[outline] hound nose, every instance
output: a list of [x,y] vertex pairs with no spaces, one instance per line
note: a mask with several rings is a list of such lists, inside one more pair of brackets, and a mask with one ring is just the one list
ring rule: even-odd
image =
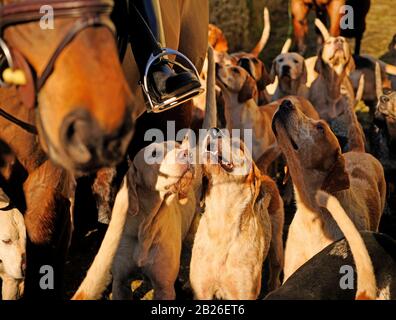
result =
[[336,46],[336,47],[341,49],[343,48],[344,40],[341,38],[337,38],[335,42]]
[[177,155],[177,162],[181,164],[186,164],[190,162],[190,153],[188,149],[183,149],[179,151]]
[[291,111],[295,109],[295,108],[293,104],[290,100],[287,99],[283,101],[280,106],[279,109],[283,111],[283,112],[287,111]]
[[216,127],[213,127],[209,129],[209,135],[211,139],[217,139],[222,137],[222,131],[220,129]]
[[125,121],[121,128],[115,132],[107,135],[103,131],[87,110],[81,109],[77,109],[66,116],[62,124],[60,132],[60,139],[65,151],[77,167],[83,167],[84,170],[92,169],[114,163],[117,159],[120,160],[123,155],[127,145],[125,141],[128,136],[128,132],[131,132],[131,119]]
[[272,122],[272,129],[276,136],[277,135],[277,131],[275,123],[279,121],[284,123],[288,121],[288,118],[293,110],[295,110],[295,107],[291,101],[287,99],[283,100],[279,107],[278,111],[275,113]]
[[290,66],[286,65],[285,65],[283,66],[282,67],[282,75],[288,75],[290,74],[290,70],[291,70]]

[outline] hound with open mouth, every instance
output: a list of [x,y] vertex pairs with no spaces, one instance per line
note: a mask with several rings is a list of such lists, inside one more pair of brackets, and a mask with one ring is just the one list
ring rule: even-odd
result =
[[129,212],[124,230],[115,258],[112,270],[113,278],[112,292],[114,300],[133,299],[130,283],[139,270],[149,278],[154,289],[154,299],[176,299],[174,286],[179,270],[181,248],[183,240],[186,236],[192,222],[196,209],[196,202],[199,183],[195,178],[194,167],[190,164],[187,139],[181,146],[175,142],[154,143],[143,149],[137,154],[128,172]]
[[246,147],[240,139],[232,139],[224,135],[212,134],[212,138],[205,139],[201,147],[206,162],[203,166],[203,172],[208,178],[209,184],[205,194],[205,208],[196,233],[193,248],[190,269],[190,281],[196,299],[256,299],[260,292],[263,262],[268,254],[270,265],[270,275],[269,286],[271,291],[279,286],[279,275],[283,265],[282,229],[284,216],[282,200],[274,182],[266,176],[262,176],[252,159]]

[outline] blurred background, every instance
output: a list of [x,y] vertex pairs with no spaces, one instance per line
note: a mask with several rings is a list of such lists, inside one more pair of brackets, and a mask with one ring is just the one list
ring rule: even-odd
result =
[[[268,64],[273,58],[279,54],[284,42],[287,38],[289,31],[291,36],[290,21],[288,11],[289,0],[209,0],[210,4],[210,22],[215,24],[223,30],[229,42],[230,52],[242,50],[249,51],[254,47],[261,35],[263,24],[263,9],[266,5],[270,11],[271,29],[271,33],[270,38],[260,57]],[[388,45],[396,31],[396,0],[372,0],[370,11],[366,19],[367,27],[362,44],[361,54],[368,54],[379,57],[388,51]],[[307,57],[316,54],[316,37],[313,23],[310,23],[310,33],[308,43],[311,44],[307,53]],[[310,20],[313,21],[315,14],[313,10],[310,11]]]

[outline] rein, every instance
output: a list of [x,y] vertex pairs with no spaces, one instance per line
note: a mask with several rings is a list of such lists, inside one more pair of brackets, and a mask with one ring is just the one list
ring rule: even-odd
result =
[[35,126],[23,121],[16,118],[10,114],[5,111],[4,109],[0,108],[0,116],[11,122],[15,124],[29,133],[36,135],[38,134],[37,128]]
[[[81,0],[77,1],[57,0],[28,0],[26,1],[0,6],[0,39],[3,45],[1,48],[8,66],[13,71],[22,71],[27,83],[22,84],[8,83],[2,80],[2,75],[0,75],[0,87],[8,87],[11,85],[17,85],[18,92],[27,108],[34,109],[37,105],[37,97],[39,92],[54,71],[55,64],[57,59],[62,52],[74,39],[79,33],[88,28],[93,27],[107,27],[114,35],[115,29],[109,17],[113,9],[113,1],[109,0]],[[4,30],[9,27],[32,22],[40,21],[43,16],[40,10],[43,5],[49,5],[53,9],[54,19],[58,18],[75,17],[77,19],[52,54],[40,76],[35,76],[31,73],[33,69],[25,57],[16,49],[7,44],[3,38]],[[37,134],[37,130],[35,126],[16,118],[1,108],[0,109],[0,116],[12,122],[31,134]],[[102,19],[104,15],[109,19]]]

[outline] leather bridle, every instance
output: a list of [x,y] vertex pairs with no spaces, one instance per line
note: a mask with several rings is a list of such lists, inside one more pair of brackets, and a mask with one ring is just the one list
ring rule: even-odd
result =
[[[22,70],[28,83],[18,86],[18,91],[25,106],[29,108],[35,108],[37,105],[37,95],[51,75],[54,71],[55,62],[61,53],[73,40],[80,32],[88,28],[95,27],[107,27],[114,35],[115,31],[114,25],[109,18],[113,8],[113,1],[109,0],[81,0],[77,1],[55,0],[28,0],[26,1],[0,6],[0,38],[7,63],[10,68]],[[44,69],[39,76],[36,73],[25,57],[15,48],[7,44],[3,37],[5,29],[12,26],[38,21],[40,21],[44,14],[39,11],[43,5],[49,5],[53,9],[54,19],[61,18],[77,18],[73,23],[66,35],[60,42],[48,61]],[[26,131],[37,134],[37,130],[31,125],[20,120],[9,114],[0,107],[0,116],[1,116],[16,124]],[[7,86],[2,80],[0,74],[0,85]]]

